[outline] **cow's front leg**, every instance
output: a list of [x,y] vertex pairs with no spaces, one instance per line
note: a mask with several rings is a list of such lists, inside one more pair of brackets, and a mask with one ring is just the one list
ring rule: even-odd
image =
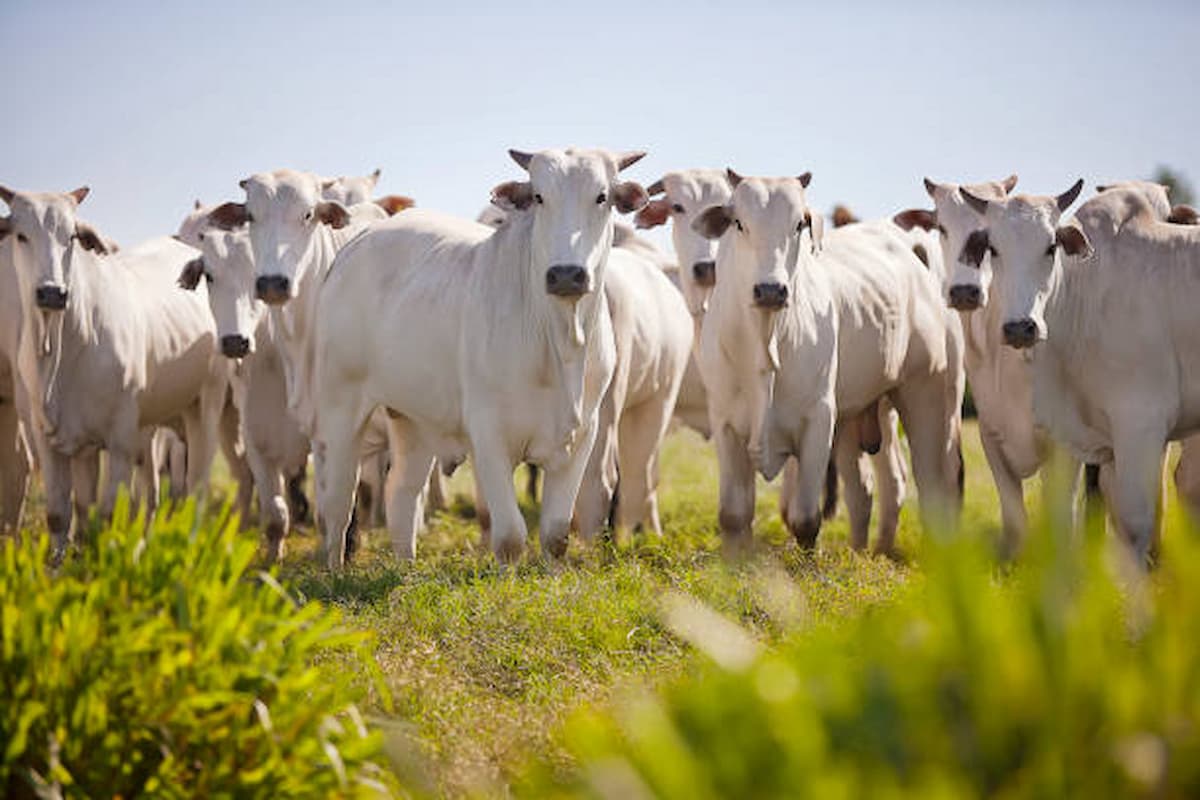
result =
[[425,491],[429,482],[434,460],[434,452],[416,427],[403,416],[388,419],[391,463],[385,482],[387,526],[391,534],[393,549],[398,558],[415,559],[417,535],[424,526]]
[[748,452],[746,441],[727,423],[723,422],[714,426],[714,441],[716,445],[719,468],[719,523],[726,546],[736,549],[749,544],[754,514],[755,490],[755,471]]
[[819,403],[809,415],[800,438],[797,456],[798,474],[793,495],[788,500],[787,518],[790,531],[802,547],[809,548],[814,546],[821,527],[821,490],[824,483],[831,449],[835,414],[831,397]]
[[540,539],[543,552],[559,558],[566,553],[571,516],[582,479],[596,440],[597,421],[594,417],[581,427],[575,438],[575,446],[568,459],[563,462],[545,466],[545,475],[540,523]]
[[515,561],[523,552],[527,528],[516,499],[512,476],[514,465],[504,441],[502,428],[498,422],[489,416],[472,421],[469,428],[476,478],[488,511],[491,546],[498,560]]

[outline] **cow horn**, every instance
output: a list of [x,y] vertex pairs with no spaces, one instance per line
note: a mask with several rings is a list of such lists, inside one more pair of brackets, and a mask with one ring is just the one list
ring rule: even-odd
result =
[[617,160],[618,166],[618,171],[622,171],[636,163],[646,156],[646,151],[629,151],[619,155]]
[[1083,180],[1079,179],[1065,192],[1057,196],[1056,200],[1057,206],[1060,212],[1064,211],[1075,201],[1082,189],[1084,184]]
[[736,188],[742,181],[743,177],[730,168],[726,168],[726,177],[732,188]]
[[509,149],[509,155],[519,166],[528,171],[530,163],[534,154],[514,149]]
[[932,198],[934,198],[934,194],[937,187],[937,184],[926,176],[923,180],[925,188],[928,194]]

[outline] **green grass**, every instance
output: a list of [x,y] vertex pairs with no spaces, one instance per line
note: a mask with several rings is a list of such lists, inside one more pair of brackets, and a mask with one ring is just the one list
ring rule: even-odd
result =
[[[584,708],[601,709],[639,689],[665,687],[703,672],[709,662],[686,632],[665,622],[664,600],[685,594],[738,626],[753,640],[771,649],[808,635],[834,636],[853,630],[869,612],[917,592],[924,582],[925,541],[917,520],[915,487],[910,484],[898,534],[901,561],[850,552],[844,510],[823,529],[817,551],[805,554],[791,542],[778,516],[776,487],[760,482],[755,550],[734,564],[722,557],[717,526],[717,468],[711,446],[687,430],[670,435],[663,455],[660,500],[664,537],[636,534],[631,540],[586,547],[574,540],[564,561],[552,564],[533,556],[514,568],[501,568],[481,546],[472,508],[470,476],[465,467],[450,482],[451,510],[437,515],[419,542],[416,562],[394,560],[385,530],[372,531],[352,567],[331,576],[314,561],[316,538],[309,530],[292,534],[281,577],[298,595],[340,607],[347,625],[376,634],[376,655],[395,706],[390,714],[368,699],[373,722],[384,729],[392,762],[401,779],[420,794],[497,796],[523,786],[530,767],[566,778],[578,767],[565,722]],[[964,529],[970,536],[989,543],[1000,533],[997,500],[973,424],[967,426],[964,442],[967,476]],[[214,508],[231,493],[223,473],[216,481]],[[536,509],[526,505],[531,547],[536,552]],[[1041,494],[1031,483],[1026,500],[1035,514]],[[376,697],[366,674],[356,679],[369,698]],[[242,535],[258,535],[249,525]]]

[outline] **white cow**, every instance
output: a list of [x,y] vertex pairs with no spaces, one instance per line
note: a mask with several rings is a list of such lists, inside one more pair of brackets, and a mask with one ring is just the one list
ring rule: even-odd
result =
[[16,530],[19,526],[32,466],[28,403],[27,395],[19,378],[18,349],[23,318],[15,268],[12,261],[13,239],[0,227],[0,529]]
[[338,567],[353,485],[355,448],[365,419],[378,405],[388,408],[393,453],[388,495],[388,521],[397,555],[413,558],[423,488],[436,455],[447,465],[460,463],[470,452],[491,516],[491,545],[499,558],[516,558],[524,548],[526,527],[513,492],[512,471],[520,460],[541,464],[546,473],[540,532],[544,552],[563,554],[576,497],[595,436],[599,406],[612,377],[616,358],[608,307],[603,294],[612,238],[612,208],[630,213],[646,203],[645,190],[637,183],[619,181],[618,172],[643,156],[586,150],[550,150],[532,154],[510,151],[515,161],[529,172],[529,181],[504,183],[495,189],[492,200],[511,215],[500,229],[429,212],[409,211],[371,229],[341,252],[321,292],[316,348],[318,373],[315,421],[319,487],[330,567]]
[[824,234],[822,218],[808,207],[804,191],[811,178],[746,179],[729,172],[733,195],[727,203],[705,209],[692,224],[699,234],[720,241],[716,269],[718,277],[701,332],[699,362],[706,384],[721,473],[720,524],[727,539],[735,543],[748,537],[754,513],[754,468],[771,479],[792,455],[800,462],[797,482],[788,502],[787,524],[802,546],[814,545],[821,523],[820,494],[838,417],[857,418],[886,396],[898,411],[907,431],[923,514],[929,523],[947,525],[957,505],[959,472],[960,334],[938,299],[936,282],[889,222],[853,225]]
[[[70,457],[100,445],[108,451],[108,481],[101,507],[106,516],[111,514],[118,484],[130,482],[136,461],[151,451],[152,428],[182,418],[188,443],[188,489],[195,492],[206,484],[228,380],[228,368],[216,351],[215,335],[204,297],[178,291],[173,278],[196,251],[171,238],[153,240],[136,248],[101,258],[104,247],[92,231],[76,220],[76,207],[88,192],[83,188],[69,194],[18,193],[0,187],[0,196],[12,208],[8,223],[18,241],[14,250],[24,314],[31,324],[21,343],[23,354],[28,353],[43,391],[38,410],[49,446],[42,462],[47,488],[47,514],[57,550],[66,544],[71,486],[67,476]],[[153,464],[143,464],[153,483],[158,479]],[[153,507],[158,497],[153,493],[147,498]]]
[[961,257],[968,263],[980,264],[985,252],[991,255],[1004,344],[1032,353],[1033,405],[1036,421],[1080,459],[1113,466],[1113,479],[1109,494],[1119,526],[1140,561],[1149,558],[1153,546],[1162,456],[1166,443],[1200,431],[1200,317],[1194,313],[1200,293],[1200,229],[1167,223],[1143,191],[1130,187],[1103,193],[1081,207],[1074,225],[1059,226],[1060,217],[1082,189],[1082,180],[1057,197],[1018,196],[996,201],[963,192],[964,198],[984,217],[985,227],[971,236]]
[[372,195],[381,173],[381,169],[377,169],[367,176],[342,176],[321,181],[322,199],[338,202],[347,207],[362,203],[373,202],[382,208],[390,216],[411,207],[415,204],[411,198],[399,195],[388,195],[372,200]]
[[292,524],[287,487],[288,480],[305,471],[310,444],[295,418],[287,412],[286,385],[278,340],[279,334],[271,317],[265,313],[265,305],[254,297],[254,261],[247,233],[206,230],[200,240],[202,254],[186,265],[178,281],[185,288],[195,290],[203,280],[223,355],[238,362],[232,380],[233,395],[240,420],[246,458],[258,492],[260,517],[265,533],[268,560],[277,560],[283,556],[284,539]]
[[[870,450],[875,469],[875,487],[881,498],[879,549],[890,550],[905,492],[905,471],[892,411],[886,407],[867,409],[863,420],[873,433],[860,432],[860,420],[842,419],[837,437],[840,464],[836,470],[833,458],[822,473],[825,481],[824,518],[831,518],[836,512],[838,471],[845,477],[853,545],[863,547],[866,543],[871,510],[870,481],[861,464],[860,449]],[[646,229],[672,222],[671,233],[679,263],[676,275],[695,322],[697,348],[708,302],[716,282],[716,243],[694,230],[692,225],[706,208],[727,203],[733,193],[727,173],[707,168],[669,172],[648,188],[652,196],[659,196],[637,214],[636,225]],[[686,375],[679,406],[690,410],[684,418],[707,437],[710,433],[707,403],[702,380],[689,381]],[[794,495],[799,472],[795,461],[788,462],[780,495],[780,511],[787,523],[789,519],[789,499]],[[689,412],[698,405],[700,414]]]

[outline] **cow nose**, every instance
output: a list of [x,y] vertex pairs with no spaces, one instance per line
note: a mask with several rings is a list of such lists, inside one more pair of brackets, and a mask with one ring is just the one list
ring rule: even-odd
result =
[[546,275],[546,292],[551,295],[563,297],[579,297],[589,291],[589,275],[583,267],[576,265],[555,265],[548,269]]
[[290,281],[287,276],[279,275],[264,275],[257,278],[255,284],[257,298],[269,304],[276,305],[285,303],[290,297]]
[[758,283],[753,288],[754,303],[757,307],[770,310],[777,310],[786,306],[788,298],[788,288],[784,284],[771,282],[772,283]]
[[247,337],[237,334],[222,336],[220,341],[222,354],[229,358],[242,358],[249,354],[250,348],[250,341]]
[[699,285],[705,287],[710,287],[715,285],[715,275],[716,265],[714,261],[709,260],[707,261],[698,261],[693,264],[693,274],[695,282]]
[[949,305],[953,309],[961,311],[970,311],[978,309],[981,305],[982,293],[979,286],[969,285],[955,285],[950,288],[948,293]]
[[63,287],[52,284],[46,284],[37,287],[35,290],[35,300],[37,307],[46,310],[63,310],[66,305],[68,294],[67,290]]
[[1031,319],[1027,318],[1022,320],[1007,322],[1003,325],[1003,334],[1006,345],[1019,349],[1031,347],[1036,343],[1038,330],[1036,323]]

